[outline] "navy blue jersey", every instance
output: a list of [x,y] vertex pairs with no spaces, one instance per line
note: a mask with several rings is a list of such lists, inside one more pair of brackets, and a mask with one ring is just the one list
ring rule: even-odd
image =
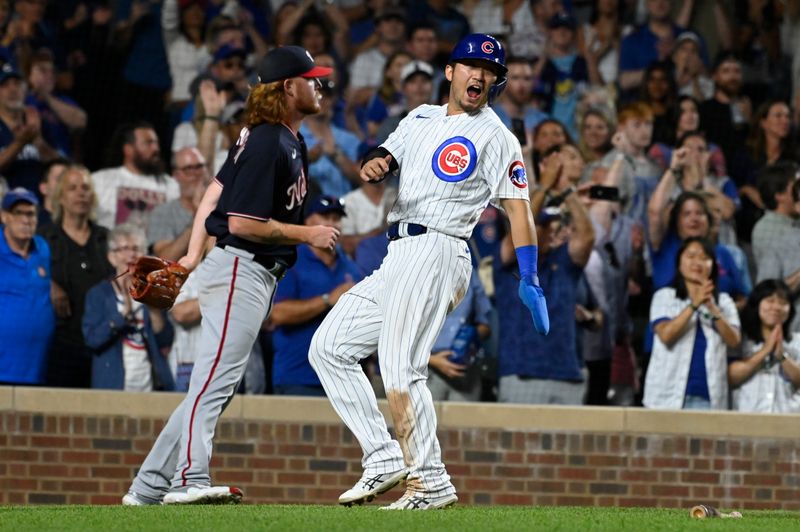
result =
[[217,237],[218,245],[230,245],[253,253],[260,257],[271,257],[279,260],[290,266],[296,261],[295,245],[271,245],[245,240],[229,233],[228,216],[239,216],[260,221],[276,220],[280,222],[301,225],[303,221],[303,206],[307,190],[307,154],[302,135],[295,136],[289,128],[282,124],[265,124],[257,125],[253,130],[243,129],[235,146],[231,148],[226,161],[216,177],[217,182],[224,188],[216,208],[206,220],[206,228],[209,234]]

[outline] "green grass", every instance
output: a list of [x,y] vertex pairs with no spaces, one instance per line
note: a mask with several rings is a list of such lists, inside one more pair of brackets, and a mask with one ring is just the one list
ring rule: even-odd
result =
[[457,506],[451,509],[428,512],[380,512],[377,506],[347,508],[323,506],[242,505],[236,506],[152,507],[72,506],[0,507],[0,531],[83,531],[92,530],[118,532],[133,530],[182,532],[203,530],[245,532],[258,530],[303,531],[390,531],[397,532],[450,530],[464,532],[533,530],[552,531],[670,531],[697,530],[708,531],[799,530],[800,514],[780,511],[743,511],[743,519],[723,519],[691,520],[687,510],[553,507],[497,507]]

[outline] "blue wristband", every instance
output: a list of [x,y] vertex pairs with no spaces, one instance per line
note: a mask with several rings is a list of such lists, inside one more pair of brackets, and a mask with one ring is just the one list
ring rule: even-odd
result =
[[515,248],[521,280],[531,283],[537,276],[538,250],[538,246],[534,245],[528,245]]

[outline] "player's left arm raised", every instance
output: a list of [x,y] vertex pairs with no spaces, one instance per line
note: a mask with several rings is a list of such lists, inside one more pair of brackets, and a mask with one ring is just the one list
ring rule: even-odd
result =
[[544,293],[539,285],[538,274],[538,242],[532,213],[528,199],[509,198],[501,200],[511,225],[511,236],[517,258],[520,276],[519,296],[531,313],[535,328],[541,334],[547,334],[549,330],[549,318]]

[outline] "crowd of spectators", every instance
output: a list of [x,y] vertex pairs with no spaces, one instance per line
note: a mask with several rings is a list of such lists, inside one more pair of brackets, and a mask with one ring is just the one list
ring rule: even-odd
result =
[[[800,113],[800,0],[111,0],[0,0],[0,193],[3,197],[0,267],[0,383],[137,390],[186,390],[202,319],[191,278],[169,313],[143,307],[127,295],[125,269],[138,255],[151,253],[174,260],[185,254],[198,201],[242,130],[244,105],[258,59],[271,47],[295,43],[309,50],[318,64],[336,69],[322,84],[322,111],[302,124],[310,161],[306,222],[342,227],[341,247],[330,254],[300,247],[298,262],[277,289],[274,310],[253,350],[241,390],[246,393],[323,394],[306,357],[307,344],[325,313],[351,285],[378,268],[386,252],[385,219],[397,196],[396,181],[362,185],[358,177],[361,155],[382,142],[417,105],[447,103],[449,87],[442,71],[452,46],[468,32],[490,32],[506,44],[508,83],[491,107],[522,144],[540,247],[539,275],[552,320],[549,336],[537,335],[516,294],[515,259],[503,212],[489,205],[469,240],[475,272],[466,299],[448,319],[431,356],[428,381],[435,398],[527,403],[644,405],[653,408],[737,409],[764,412],[800,412],[800,189],[797,142]],[[364,367],[379,394],[380,352]]]

